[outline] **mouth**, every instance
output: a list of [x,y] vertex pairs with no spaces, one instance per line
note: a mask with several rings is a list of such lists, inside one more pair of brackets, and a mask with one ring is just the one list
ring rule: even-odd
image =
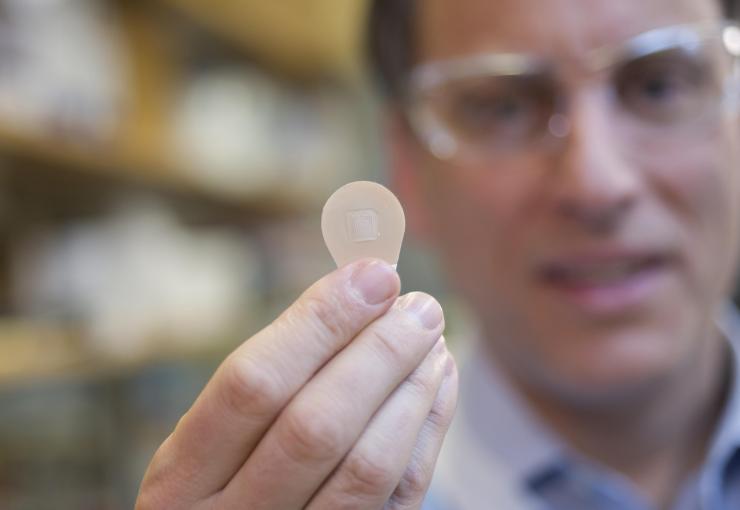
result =
[[562,300],[584,311],[595,314],[615,314],[634,310],[646,304],[658,294],[672,268],[674,260],[669,256],[661,253],[641,253],[612,252],[608,253],[584,253],[562,258],[545,264],[541,267],[540,280],[547,289],[555,293]]

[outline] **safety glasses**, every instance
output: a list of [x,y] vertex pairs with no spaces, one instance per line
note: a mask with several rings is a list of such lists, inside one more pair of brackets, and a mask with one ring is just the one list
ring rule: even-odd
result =
[[[503,54],[481,54],[458,59],[424,63],[411,71],[408,82],[408,116],[415,132],[433,154],[442,159],[462,157],[478,159],[550,145],[567,137],[571,130],[569,111],[575,85],[564,64],[536,55],[507,53]],[[644,140],[647,136],[671,141],[690,139],[692,134],[718,120],[723,113],[735,111],[738,100],[738,65],[740,53],[740,27],[730,23],[673,26],[657,29],[637,36],[617,46],[600,48],[593,51],[578,65],[578,83],[588,82],[599,85],[615,137],[625,140]]]

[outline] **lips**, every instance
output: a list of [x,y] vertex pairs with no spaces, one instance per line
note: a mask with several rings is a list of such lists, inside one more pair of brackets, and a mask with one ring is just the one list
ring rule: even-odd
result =
[[591,287],[612,286],[645,272],[657,269],[667,263],[666,257],[654,255],[646,256],[631,256],[600,260],[577,259],[570,262],[557,262],[546,266],[543,277],[552,284],[575,287]]
[[671,256],[661,252],[651,251],[602,250],[576,253],[549,261],[541,266],[540,280],[549,291],[556,293],[560,302],[564,302],[590,313],[610,314],[632,310],[644,305],[657,296],[667,281],[666,277],[670,275],[674,260]]

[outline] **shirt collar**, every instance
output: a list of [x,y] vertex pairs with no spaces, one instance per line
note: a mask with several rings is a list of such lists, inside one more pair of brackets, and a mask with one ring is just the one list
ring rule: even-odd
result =
[[525,481],[532,477],[561,464],[566,458],[564,445],[531,411],[521,396],[507,381],[499,368],[491,361],[491,357],[480,345],[476,345],[461,379],[460,395],[462,400],[460,408],[464,415],[463,419],[468,423],[477,443],[489,453],[503,461],[514,480]]
[[718,322],[720,329],[727,339],[729,344],[732,364],[730,385],[724,411],[721,416],[708,456],[708,462],[723,465],[740,449],[740,315],[734,305],[728,304]]

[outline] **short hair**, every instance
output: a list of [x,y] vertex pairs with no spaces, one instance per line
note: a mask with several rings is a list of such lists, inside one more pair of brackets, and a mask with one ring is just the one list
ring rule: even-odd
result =
[[[399,100],[403,99],[405,77],[415,62],[415,15],[417,0],[371,0],[369,19],[367,27],[367,49],[370,68],[379,83],[381,89],[391,100]],[[726,18],[738,19],[738,0],[720,0]]]

